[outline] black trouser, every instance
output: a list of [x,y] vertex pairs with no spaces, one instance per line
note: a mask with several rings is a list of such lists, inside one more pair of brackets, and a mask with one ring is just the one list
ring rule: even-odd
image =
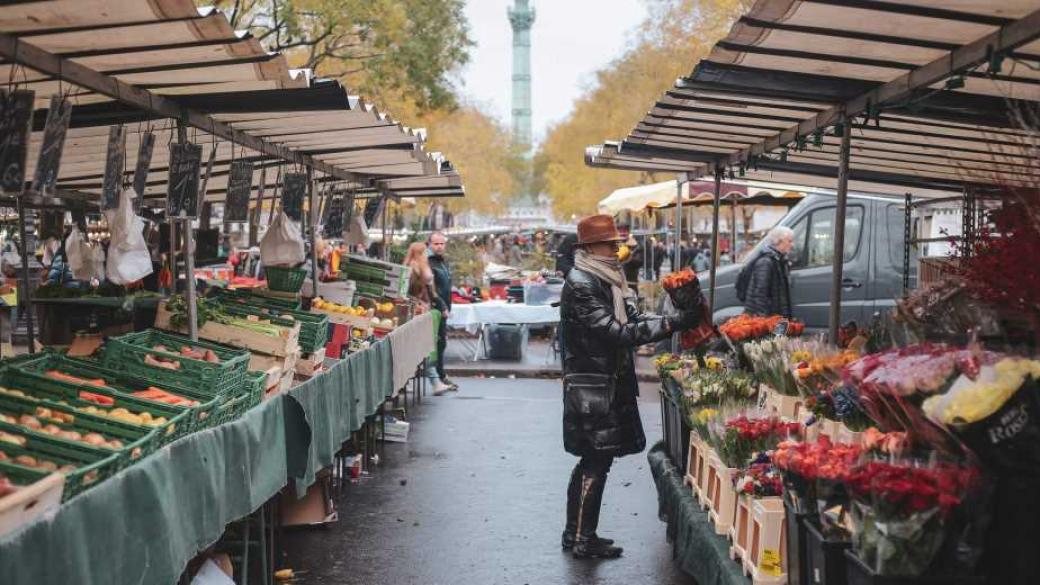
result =
[[447,379],[444,367],[444,354],[446,350],[447,341],[446,340],[447,327],[446,323],[447,319],[442,313],[442,318],[440,319],[437,334],[437,356],[435,368],[440,379],[443,383]]
[[595,454],[582,456],[572,472],[568,488],[568,492],[566,533],[575,535],[579,538],[588,538],[594,536],[598,525],[600,506],[607,476],[613,461],[613,455]]

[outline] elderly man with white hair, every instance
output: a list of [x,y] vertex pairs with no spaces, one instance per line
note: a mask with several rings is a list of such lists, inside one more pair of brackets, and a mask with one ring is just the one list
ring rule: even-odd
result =
[[790,318],[792,314],[790,291],[789,264],[787,257],[793,246],[793,232],[789,227],[777,226],[768,233],[766,245],[747,262],[738,281],[738,293],[742,282],[747,282],[743,298],[745,312],[758,315],[780,315]]

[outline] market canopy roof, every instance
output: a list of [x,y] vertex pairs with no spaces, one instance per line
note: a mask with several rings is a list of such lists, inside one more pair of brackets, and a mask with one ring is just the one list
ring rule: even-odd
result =
[[336,82],[312,80],[307,72],[290,70],[284,56],[266,53],[254,37],[233,30],[222,12],[196,8],[191,0],[53,0],[6,5],[0,16],[0,70],[21,89],[36,90],[35,124],[29,152],[28,177],[33,172],[51,94],[66,93],[74,106],[58,180],[58,189],[95,195],[101,191],[110,126],[126,125],[127,178],[131,175],[138,145],[145,132],[154,132],[156,140],[145,196],[161,200],[165,196],[169,154],[165,144],[176,141],[174,118],[190,121],[189,140],[204,145],[203,166],[216,144],[206,199],[223,200],[232,160],[254,161],[254,186],[277,187],[281,173],[311,165],[321,181],[339,181],[346,187],[395,190],[389,182],[397,178],[436,178],[444,171],[453,175],[425,190],[416,189],[414,196],[458,195],[463,193],[460,179],[442,155],[424,151],[425,130],[408,128],[346,90]]
[[648,166],[700,175],[722,167],[748,178],[814,186],[833,186],[837,174],[840,124],[849,123],[852,131],[850,189],[876,192],[909,191],[921,196],[960,191],[965,185],[1034,184],[1039,178],[1029,164],[1036,138],[1018,127],[1016,114],[1040,103],[1040,13],[1036,0],[1005,0],[989,3],[960,0],[855,0],[759,0],[690,75],[664,94],[624,141],[591,148],[585,156],[591,165],[646,170]]
[[[658,183],[619,189],[599,202],[598,207],[600,213],[616,214],[625,211],[639,211],[674,207],[676,201],[677,181],[666,181]],[[721,201],[726,204],[781,206],[793,205],[803,198],[804,194],[798,191],[786,189],[776,189],[756,183],[743,181],[721,183]],[[708,205],[714,202],[714,181],[688,181],[681,184],[683,205]]]

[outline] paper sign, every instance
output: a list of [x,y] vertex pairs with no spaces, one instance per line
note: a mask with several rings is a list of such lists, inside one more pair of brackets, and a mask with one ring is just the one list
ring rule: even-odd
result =
[[28,147],[28,141],[33,111],[34,91],[17,91],[11,92],[0,90],[0,191],[9,194],[21,194],[25,187],[25,172]]
[[296,221],[302,221],[303,203],[303,199],[305,195],[307,183],[307,175],[302,173],[287,173],[284,177],[283,181],[282,198],[282,210],[292,219]]
[[54,195],[65,139],[71,118],[72,105],[66,100],[55,94],[51,99],[45,126],[41,147],[33,181],[32,190],[42,195]]
[[191,144],[170,144],[170,162],[167,199],[167,211],[168,217],[197,217],[199,198],[200,169],[202,150],[202,146]]
[[758,567],[759,571],[767,575],[777,577],[783,575],[783,569],[780,555],[778,551],[773,549],[763,549]]
[[253,163],[248,161],[233,161],[230,167],[226,201],[225,200],[224,222],[247,222],[249,202],[251,193],[254,168]]
[[117,208],[122,187],[125,159],[126,134],[125,126],[111,126],[108,139],[106,163],[102,191],[101,206],[102,210]]

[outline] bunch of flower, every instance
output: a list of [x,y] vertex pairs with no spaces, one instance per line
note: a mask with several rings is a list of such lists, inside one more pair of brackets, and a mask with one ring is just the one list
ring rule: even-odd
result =
[[813,354],[806,350],[799,350],[792,354],[795,379],[803,389],[803,394],[810,395],[833,388],[840,381],[843,368],[858,359],[859,355],[851,350],[836,351],[831,348]]
[[717,406],[727,402],[748,402],[755,396],[756,390],[752,379],[744,373],[727,371],[718,367],[714,367],[709,363],[706,368],[693,373],[682,382],[682,395],[688,410],[707,405]]
[[793,374],[791,355],[796,351],[808,351],[803,348],[795,348],[795,340],[783,337],[758,340],[744,344],[743,351],[755,375],[763,382],[781,394],[789,396],[799,396],[799,389]]
[[688,418],[691,428],[695,432],[703,439],[707,440],[709,436],[709,425],[720,415],[720,411],[715,408],[702,408],[695,411],[689,411]]
[[846,380],[857,385],[864,394],[883,394],[891,396],[908,396],[915,393],[932,394],[944,390],[956,375],[963,373],[974,379],[982,366],[992,364],[999,360],[1000,354],[973,348],[962,348],[940,344],[923,343],[865,356],[845,366],[843,374]]
[[686,268],[677,272],[673,272],[668,274],[662,278],[661,283],[664,289],[668,290],[672,290],[680,288],[696,280],[697,278],[695,272],[689,268]]
[[740,493],[758,497],[770,497],[783,495],[783,483],[778,470],[770,463],[753,463],[745,470],[734,477],[735,488]]
[[670,353],[664,353],[656,356],[653,361],[654,365],[660,374],[664,375],[675,369],[682,367],[683,363],[682,357],[678,354]]
[[922,574],[932,563],[946,536],[945,523],[951,512],[961,503],[964,496],[978,479],[978,473],[972,468],[944,464],[925,466],[909,463],[869,461],[852,470],[845,479],[845,485],[854,499],[853,514],[853,548],[860,559],[880,575],[890,576],[901,575],[914,576]]
[[718,436],[716,449],[720,458],[728,467],[739,468],[745,466],[755,453],[763,453],[772,449],[780,442],[792,436],[799,436],[802,428],[801,424],[785,422],[775,416],[764,418],[748,418],[745,414],[728,420]]
[[847,476],[860,459],[863,453],[859,446],[833,442],[825,436],[821,436],[816,442],[786,441],[780,443],[772,455],[773,462],[780,469],[797,475],[807,480],[823,479],[833,481],[841,481]]
[[908,438],[907,433],[896,431],[885,433],[880,431],[874,427],[870,427],[863,433],[863,447],[865,451],[871,452],[883,455],[898,455],[904,452],[908,446]]
[[997,361],[991,369],[987,368],[984,376],[978,376],[973,380],[954,385],[949,391],[942,395],[929,397],[923,404],[924,411],[931,420],[941,424],[953,426],[973,423],[989,417],[1000,409],[1021,388],[1028,378],[1040,379],[1040,361],[1009,357]]
[[786,335],[792,337],[800,336],[804,330],[804,324],[794,319],[786,319],[780,315],[766,316],[757,316],[744,313],[733,317],[719,327],[719,331],[728,337],[731,341],[740,342],[765,337],[773,333],[780,321],[787,321]]
[[872,422],[860,404],[858,394],[854,388],[845,385],[824,388],[806,397],[805,406],[814,416],[817,420],[824,419],[841,422],[852,431],[861,432],[871,427]]

